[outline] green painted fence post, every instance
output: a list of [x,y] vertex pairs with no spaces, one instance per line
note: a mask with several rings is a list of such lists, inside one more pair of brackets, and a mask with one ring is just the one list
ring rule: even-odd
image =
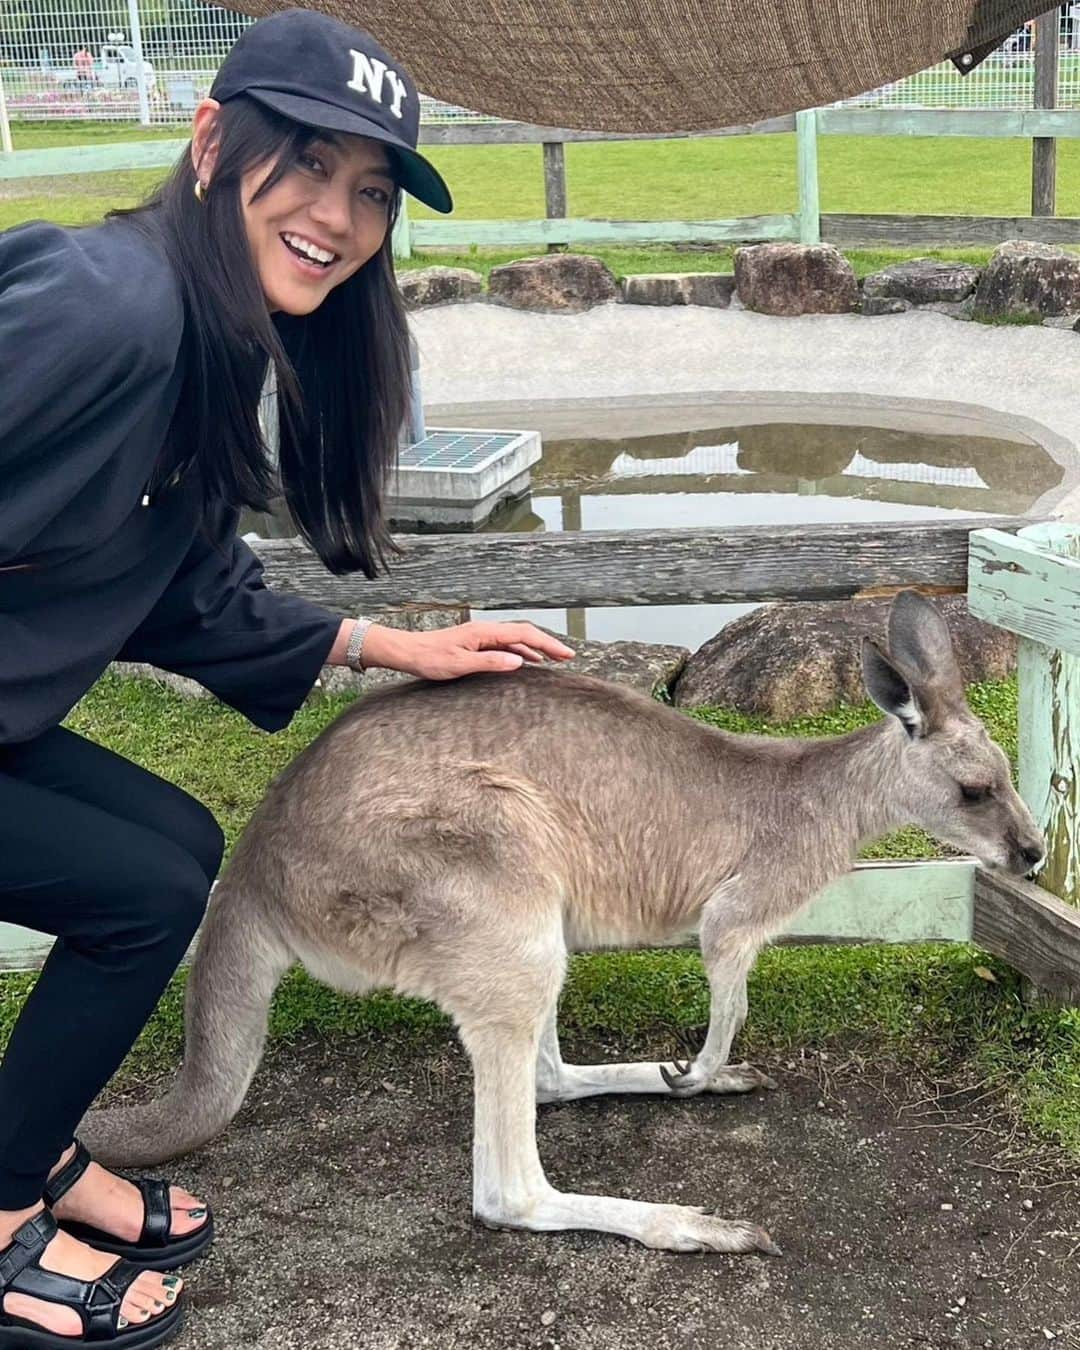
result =
[[[1047,837],[1047,860],[1036,881],[1070,905],[1080,907],[1080,657],[1021,636],[1018,651],[1020,792]],[[1049,522],[1022,528],[1017,535],[1046,551],[1080,560],[1080,524]]]
[[392,236],[392,253],[395,258],[408,259],[412,256],[410,228],[407,205],[407,196],[403,191],[400,196],[400,205]]
[[799,240],[803,243],[820,243],[821,237],[820,204],[817,153],[817,110],[811,109],[796,113]]

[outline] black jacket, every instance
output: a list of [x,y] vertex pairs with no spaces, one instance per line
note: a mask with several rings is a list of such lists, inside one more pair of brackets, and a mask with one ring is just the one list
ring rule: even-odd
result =
[[143,504],[145,489],[177,403],[183,376],[179,359],[184,312],[179,282],[163,252],[126,221],[73,231],[37,221],[0,234],[0,743],[24,741],[59,723],[113,659],[144,661],[193,678],[267,732],[285,727],[315,681],[339,629],[341,618],[303,599],[266,589],[259,560],[235,534],[239,511],[223,503],[207,529],[197,529],[197,479],[192,473]]

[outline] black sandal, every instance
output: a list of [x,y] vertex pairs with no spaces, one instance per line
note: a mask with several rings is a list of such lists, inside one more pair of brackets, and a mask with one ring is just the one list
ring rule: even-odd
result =
[[[84,1344],[110,1342],[126,1350],[149,1350],[164,1343],[180,1330],[183,1306],[179,1303],[148,1322],[119,1329],[121,1304],[130,1286],[143,1271],[140,1267],[121,1259],[95,1281],[85,1281],[41,1268],[40,1257],[57,1233],[58,1226],[50,1211],[44,1210],[17,1229],[10,1245],[0,1251],[0,1350],[62,1350]],[[6,1293],[18,1293],[74,1310],[82,1319],[82,1337],[56,1334],[34,1322],[3,1311],[3,1298]]]
[[[127,1242],[93,1225],[58,1218],[59,1228],[98,1250],[118,1255],[146,1270],[158,1271],[178,1269],[196,1259],[211,1245],[214,1236],[213,1215],[208,1211],[206,1221],[191,1233],[170,1237],[172,1214],[168,1182],[116,1174],[136,1186],[143,1195],[144,1219],[141,1235],[137,1242]],[[86,1147],[76,1139],[76,1151],[70,1162],[48,1181],[44,1194],[46,1205],[53,1207],[81,1177],[92,1160]]]

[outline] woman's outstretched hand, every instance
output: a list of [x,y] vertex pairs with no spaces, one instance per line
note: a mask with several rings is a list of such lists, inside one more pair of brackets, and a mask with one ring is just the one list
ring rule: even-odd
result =
[[512,671],[526,662],[538,663],[547,657],[561,662],[575,655],[572,649],[529,622],[519,621],[504,622],[477,620],[447,628],[423,632],[399,630],[373,623],[364,639],[363,660],[366,667],[377,666],[397,670],[429,680],[442,680],[485,671]]

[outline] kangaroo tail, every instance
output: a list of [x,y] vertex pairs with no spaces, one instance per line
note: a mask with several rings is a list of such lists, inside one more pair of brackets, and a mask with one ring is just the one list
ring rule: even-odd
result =
[[186,1050],[180,1074],[170,1091],[162,1098],[149,1104],[90,1112],[80,1126],[80,1136],[95,1157],[104,1163],[137,1166],[152,1164],[190,1152],[220,1133],[239,1110],[263,1053],[271,996],[294,956],[272,931],[225,877],[214,889],[187,985],[185,1006]]

